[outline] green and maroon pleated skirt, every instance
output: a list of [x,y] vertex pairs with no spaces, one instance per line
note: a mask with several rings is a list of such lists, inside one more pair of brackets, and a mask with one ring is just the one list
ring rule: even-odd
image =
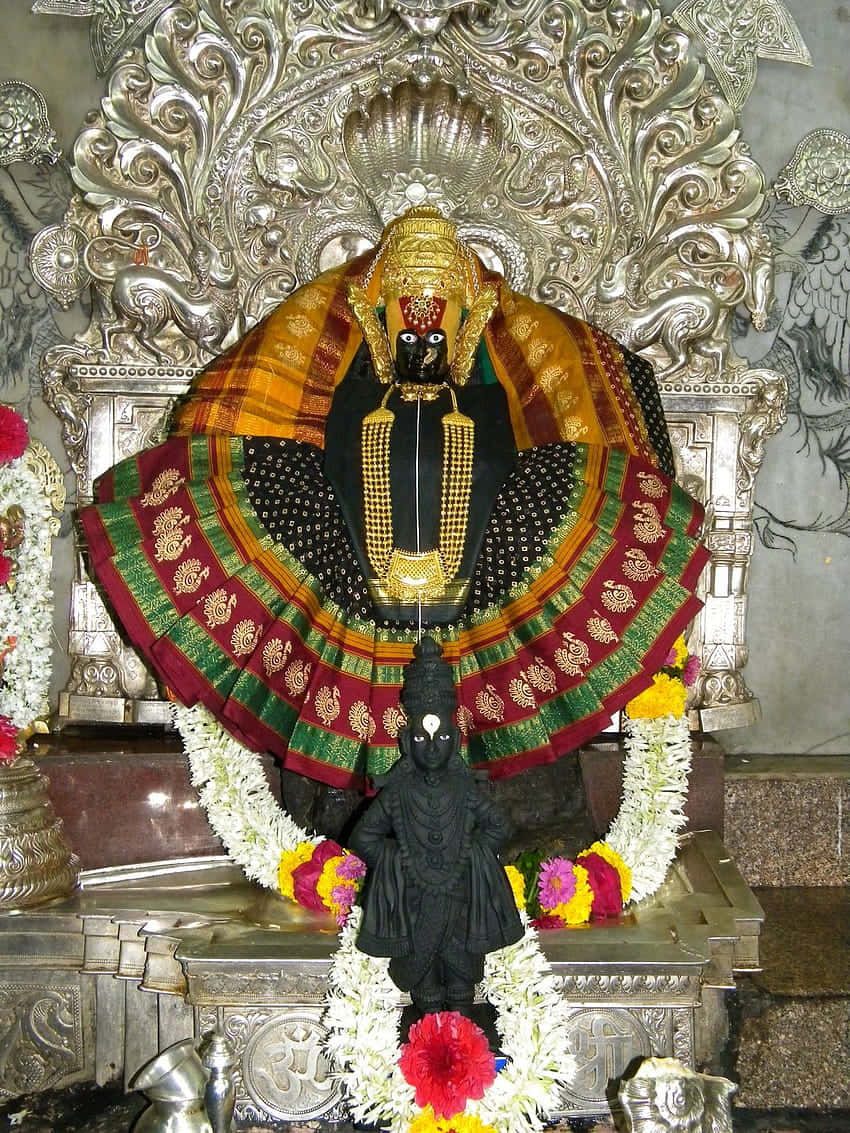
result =
[[[389,631],[349,614],[325,597],[317,581],[258,521],[242,479],[242,439],[198,435],[174,438],[113,468],[98,484],[98,502],[81,513],[93,572],[134,645],[178,700],[206,705],[229,732],[253,750],[273,752],[285,767],[339,787],[364,786],[368,776],[385,772],[397,757],[401,671],[411,656],[416,631]],[[460,707],[458,715],[469,762],[497,779],[558,758],[607,727],[613,714],[650,684],[674,642],[701,606],[694,592],[708,553],[696,539],[703,509],[655,468],[619,450],[577,445],[574,484],[545,552],[498,604],[434,632],[455,672]]]

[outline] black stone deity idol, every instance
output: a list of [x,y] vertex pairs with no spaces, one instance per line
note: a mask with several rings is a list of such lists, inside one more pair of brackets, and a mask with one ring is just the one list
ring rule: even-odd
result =
[[363,917],[357,944],[361,950],[373,956],[390,957],[389,975],[401,990],[408,991],[419,1015],[450,1009],[471,1015],[475,984],[482,978],[485,954],[520,940],[523,929],[509,884],[496,853],[511,833],[507,820],[482,794],[474,775],[460,757],[460,733],[453,719],[458,699],[450,670],[436,641],[426,635],[414,649],[414,659],[405,670],[401,700],[408,722],[399,735],[400,759],[380,785],[382,789],[352,833],[350,845],[370,867],[362,899]]

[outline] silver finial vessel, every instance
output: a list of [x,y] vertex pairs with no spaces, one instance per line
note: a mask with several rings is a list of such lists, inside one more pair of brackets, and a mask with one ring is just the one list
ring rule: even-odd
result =
[[236,1094],[236,1087],[232,1072],[237,1060],[234,1048],[224,1034],[219,1031],[214,1031],[209,1036],[202,1050],[201,1060],[209,1075],[205,1091],[205,1101],[207,1113],[214,1133],[231,1133]]

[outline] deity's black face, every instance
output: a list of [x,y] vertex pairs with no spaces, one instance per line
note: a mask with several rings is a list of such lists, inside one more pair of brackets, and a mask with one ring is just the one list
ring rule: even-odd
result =
[[413,760],[418,769],[426,773],[442,771],[459,747],[460,732],[449,716],[432,713],[421,715],[416,715],[401,735],[402,747]]
[[396,368],[401,381],[419,383],[436,383],[444,380],[449,370],[447,333],[437,327],[421,335],[411,328],[405,328],[398,333],[396,341]]

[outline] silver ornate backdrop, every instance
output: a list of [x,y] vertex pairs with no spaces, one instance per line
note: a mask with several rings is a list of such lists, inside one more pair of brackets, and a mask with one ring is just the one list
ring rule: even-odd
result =
[[[712,564],[705,583],[706,607],[692,638],[705,663],[696,701],[704,728],[732,727],[756,719],[757,705],[744,682],[747,575],[752,546],[752,490],[767,439],[784,421],[785,382],[773,369],[750,369],[729,347],[733,311],[742,304],[757,326],[765,326],[772,284],[770,242],[756,219],[765,197],[762,175],[743,144],[732,108],[712,82],[685,32],[648,0],[507,0],[499,4],[305,1],[200,0],[163,11],[143,44],[113,64],[101,109],[88,120],[74,145],[72,175],[78,190],[64,221],[40,234],[30,259],[34,276],[62,304],[90,287],[95,301],[90,326],[77,339],[47,351],[42,370],[46,397],[61,419],[81,502],[90,496],[92,479],[109,465],[155,439],[170,405],[204,361],[225,347],[302,281],[374,243],[386,219],[419,200],[438,203],[460,224],[462,234],[518,288],[596,322],[656,363],[684,484],[708,503]],[[86,575],[81,556],[73,592],[71,622],[72,677],[59,706],[65,719],[161,720],[165,709],[141,666],[121,642]]]

